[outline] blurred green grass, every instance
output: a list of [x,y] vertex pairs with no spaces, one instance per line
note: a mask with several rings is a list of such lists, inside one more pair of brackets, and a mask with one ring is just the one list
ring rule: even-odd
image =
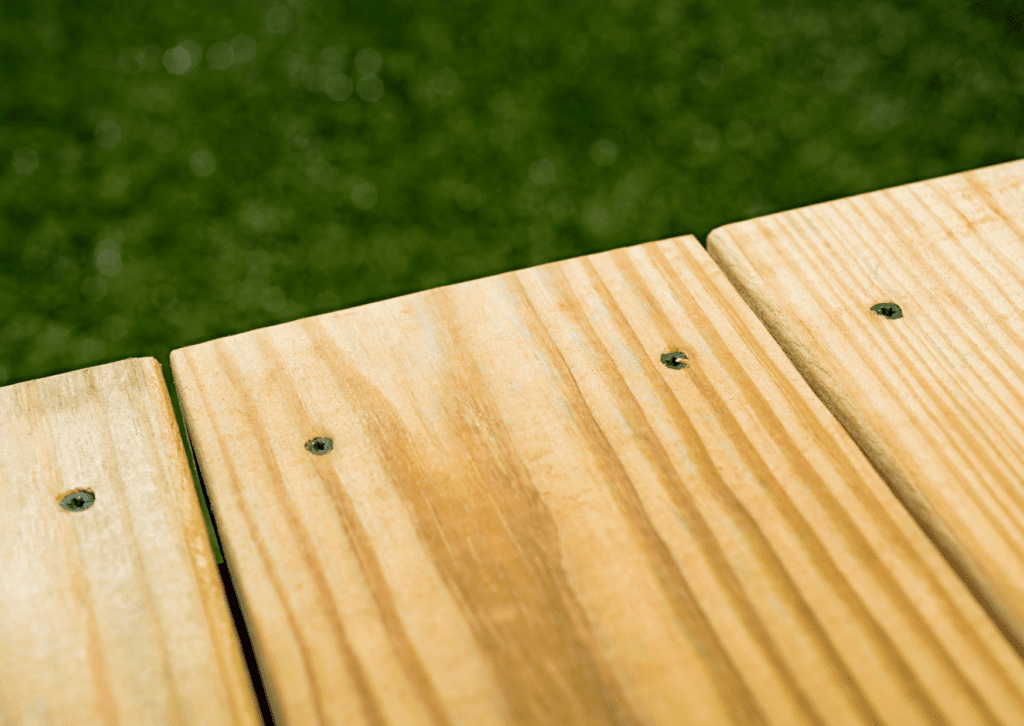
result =
[[1021,155],[1024,58],[1013,8],[942,1],[807,3],[785,7],[755,0],[728,3],[620,0],[609,3],[386,2],[344,5],[308,0],[187,5],[143,2],[4,4],[0,34],[4,159],[0,196],[0,385],[133,356],[154,355],[166,365],[170,349],[245,330],[530,265],[684,233],[699,235],[730,221],[1008,160]]

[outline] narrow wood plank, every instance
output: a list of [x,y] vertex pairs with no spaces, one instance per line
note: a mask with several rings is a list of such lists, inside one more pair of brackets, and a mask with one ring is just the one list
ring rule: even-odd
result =
[[[707,249],[811,385],[966,582],[1018,651],[1024,655],[1024,365],[1024,161],[1015,161],[724,226],[710,233]],[[903,314],[878,315],[870,308],[880,303],[896,303]]]
[[[673,724],[894,724],[1024,724],[1024,666],[997,629],[692,235],[686,236],[532,268],[240,334],[172,352],[172,369],[227,555],[236,573],[278,726],[326,724]],[[661,356],[679,351],[687,356],[685,368],[662,365]],[[318,437],[332,439],[333,449],[315,454],[304,445]]]
[[[0,723],[4,726],[83,726],[102,725],[143,726],[256,725],[262,723],[213,555],[160,364],[153,358],[138,358],[0,388]],[[83,490],[94,496],[92,505],[72,512],[60,506],[66,496]]]

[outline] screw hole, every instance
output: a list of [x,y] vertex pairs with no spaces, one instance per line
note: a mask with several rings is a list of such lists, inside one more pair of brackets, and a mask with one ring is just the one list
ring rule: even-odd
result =
[[305,447],[307,450],[316,455],[323,455],[331,451],[333,447],[333,442],[330,438],[322,437],[316,437],[306,442]]
[[65,496],[61,502],[61,507],[68,511],[76,512],[85,510],[92,506],[95,500],[95,495],[90,491],[82,490]]
[[897,319],[903,317],[902,311],[899,305],[889,302],[885,303],[880,303],[873,305],[870,309],[878,315],[886,317],[888,319]]
[[687,367],[687,358],[686,354],[679,351],[668,353],[661,356],[660,361],[666,366],[673,369],[681,369]]

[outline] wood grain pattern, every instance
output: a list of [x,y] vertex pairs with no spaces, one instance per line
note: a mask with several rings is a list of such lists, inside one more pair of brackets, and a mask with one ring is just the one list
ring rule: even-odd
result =
[[[123,361],[0,388],[0,726],[189,726],[253,725],[262,723],[212,551],[159,362],[146,358]],[[81,490],[93,492],[96,501],[87,509],[71,513],[59,505],[66,494]]]
[[[811,385],[977,596],[1020,654],[1024,654],[1024,364],[1024,161],[1016,161],[777,214],[715,229],[709,237],[707,249]],[[893,301],[902,308],[902,318],[888,319],[870,312],[871,305]]]
[[[170,359],[184,413],[279,726],[326,724],[454,725],[855,724],[1018,724],[1024,722],[1024,667],[994,625],[695,239],[686,236],[518,271],[236,335],[174,351]],[[314,456],[303,443],[320,436],[334,440],[330,453]],[[685,352],[688,366],[677,371],[659,363],[661,354]]]

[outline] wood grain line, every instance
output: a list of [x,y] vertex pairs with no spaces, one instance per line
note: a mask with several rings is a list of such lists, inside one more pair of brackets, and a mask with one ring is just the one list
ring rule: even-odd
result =
[[[354,374],[355,369],[319,330],[314,332],[317,350],[331,352],[330,370],[348,373],[336,382],[351,407],[375,412],[365,433],[369,440],[380,443],[379,458],[397,484],[419,527],[420,537],[443,567],[442,574],[472,626],[482,651],[487,654],[510,704],[514,722],[531,723],[542,717],[554,723],[638,723],[603,664],[594,660],[584,615],[566,583],[560,566],[556,527],[514,451],[503,445],[501,417],[484,395],[460,401],[466,408],[450,411],[453,433],[479,472],[479,478],[447,482],[460,493],[428,501],[417,484],[439,474],[414,467],[419,458],[407,443],[414,440],[389,402],[372,384]],[[486,390],[472,365],[450,366],[444,373],[444,384],[454,390]],[[489,538],[487,558],[502,562],[502,573],[481,567],[483,557],[464,545],[472,542],[472,528],[504,533],[505,539]],[[482,484],[496,476],[505,480],[504,496],[512,499],[511,505],[524,522],[507,522],[497,502],[481,491]],[[452,326],[445,324],[456,312],[442,300],[435,316],[443,346],[455,351],[467,349]],[[529,653],[536,650],[555,654],[540,673]],[[515,615],[499,623],[480,614],[512,608]],[[529,584],[516,588],[514,602],[497,577]],[[479,500],[487,504],[473,509],[472,521],[462,516],[463,502]],[[523,539],[540,540],[543,559],[528,556],[537,546]],[[491,440],[481,435],[483,427],[498,434]],[[554,631],[536,625],[552,621],[558,624]],[[564,664],[554,671],[552,661]]]
[[[906,613],[908,621],[925,633],[925,623],[917,618],[915,605],[902,585],[888,569],[878,566],[875,553],[847,507],[829,489],[814,489],[824,507],[835,512],[847,542],[854,542],[859,561],[868,566],[883,580],[882,586],[886,591],[899,596],[901,609]],[[951,593],[946,589],[935,571],[919,561],[916,575],[926,580],[931,592],[941,598],[960,635],[971,639],[971,647],[987,659],[986,665],[1003,683],[1007,689],[1015,690],[1016,699],[1024,706],[1024,691],[1012,681],[1007,672],[985,647],[983,641],[962,610],[957,608]],[[794,410],[802,426],[811,433],[844,481],[855,481],[859,475],[848,458],[841,455],[841,451],[828,445],[827,433],[815,424],[816,418],[807,401],[788,378],[777,374],[773,380]],[[914,562],[916,555],[911,540],[881,504],[880,499],[867,487],[853,487],[848,489],[864,510],[872,511],[886,536],[886,542],[904,562]],[[778,445],[790,447],[789,455],[800,460],[802,468],[809,472],[814,470],[805,457],[805,450],[795,447],[792,440],[780,434],[787,428],[769,401],[751,409],[765,415],[764,429],[774,435]],[[664,251],[657,247],[651,256],[666,280],[671,280],[673,273]],[[955,669],[957,665],[939,643],[934,630],[930,634],[937,655]],[[725,310],[732,327],[746,337],[744,321],[737,318],[731,310]],[[770,367],[761,350],[755,346],[755,340],[749,339],[750,349],[755,351],[765,367]],[[737,375],[743,375],[741,364],[731,361]],[[839,572],[838,566],[831,562],[826,569]],[[715,332],[709,320],[707,330]],[[691,304],[692,298],[681,302]]]
[[[1024,371],[1019,358],[1024,349],[1020,312],[1024,307],[1024,264],[1019,196],[1024,186],[1024,163],[1013,162],[725,226],[710,234],[708,250],[789,355],[814,390],[859,445],[1018,651],[1024,653],[1024,497],[1019,485],[1024,463]],[[866,310],[870,304],[886,299],[897,301],[905,310],[902,319],[884,322]],[[812,294],[819,310],[812,318],[799,314]]]
[[[158,660],[149,667],[158,667],[168,682],[168,722],[181,726],[184,722],[184,706],[180,697],[180,685],[177,681],[167,646],[170,633],[165,631],[157,606],[158,598],[151,584],[151,575],[140,578],[140,593],[149,617],[155,625],[157,636],[154,640]],[[125,488],[130,479],[120,468],[115,457],[104,462],[105,472],[115,490],[115,506],[119,506],[128,538],[123,549],[130,556],[132,569],[144,573],[148,568],[139,546],[144,533],[137,531],[126,502]],[[98,409],[102,406],[102,394],[95,376],[90,376],[77,396],[88,401],[91,407]],[[111,430],[111,420],[99,417],[95,431],[99,436],[99,444],[106,450],[117,450],[115,437]],[[169,506],[169,492],[159,491],[157,500],[150,503],[168,511],[168,518],[185,532],[175,506]],[[140,398],[146,395],[146,381],[140,368],[130,368],[125,372],[130,386],[141,392]],[[147,429],[142,432],[147,439],[158,440],[155,430]],[[61,441],[51,441],[55,449],[61,447]],[[209,622],[203,622],[200,626],[209,632]],[[191,574],[194,578],[195,570],[186,561],[185,566],[192,570]],[[86,543],[82,542],[80,536],[78,544],[81,550]],[[152,402],[142,401],[143,406]]]
[[[521,282],[513,276],[508,282],[520,308],[531,313],[530,328],[536,347],[559,373],[560,393],[567,400],[593,454],[601,462],[603,473],[612,484],[618,506],[631,525],[634,535],[648,553],[650,564],[661,580],[661,585],[688,637],[701,652],[719,690],[721,701],[730,708],[733,723],[765,723],[759,707],[743,680],[736,666],[722,648],[667,547],[652,524],[626,471],[591,412],[566,360],[552,340]],[[586,349],[594,352],[605,349],[577,302],[567,294],[557,294],[560,311],[572,320],[582,334]],[[714,539],[696,511],[683,499],[680,508],[686,521],[698,524],[698,535],[706,546],[717,552]],[[628,403],[631,396],[623,378],[615,375],[611,367],[599,367],[609,388],[615,392],[619,404]],[[636,409],[634,400],[629,423],[637,435],[637,441],[651,449],[658,445]],[[560,268],[550,266],[541,273],[552,290],[563,293],[567,286]],[[659,461],[661,472],[672,471],[662,451],[648,451]],[[645,372],[651,382],[658,380],[645,365]],[[661,482],[667,490],[675,494],[676,488]],[[679,410],[681,423],[687,421],[684,413]]]
[[[389,587],[369,536],[356,514],[351,498],[345,490],[337,473],[319,457],[312,459],[328,496],[332,499],[346,535],[358,559],[360,570],[371,590],[393,648],[398,654],[402,667],[429,711],[432,723],[447,726],[451,723],[430,680],[429,675],[415,650],[403,625]],[[265,338],[257,338],[257,345],[264,358],[275,367],[283,367],[282,362],[271,341]],[[305,413],[303,404],[291,381],[285,377],[279,390],[290,399],[290,406],[295,410]],[[316,428],[315,422],[307,416],[306,423],[310,430]],[[377,708],[374,717],[384,722]]]
[[[762,480],[770,496],[822,574],[860,621],[866,623],[879,651],[884,654],[891,668],[897,672],[915,698],[919,700],[935,723],[947,722],[928,695],[896,646],[841,574],[841,570],[800,514],[776,478],[768,476]],[[883,581],[883,586],[896,597],[909,622],[917,625],[938,658],[962,680],[962,674],[931,632],[917,619],[915,609],[893,577],[884,569],[877,566],[870,547],[839,502],[827,492],[816,490],[823,507],[833,511],[843,537],[853,546],[864,566]],[[813,618],[807,617],[808,624],[821,648],[827,652],[829,661],[838,665],[836,676],[837,682],[850,684],[850,698],[862,712],[866,720],[881,721],[881,715],[872,709],[854,682],[852,674],[844,667],[837,647]],[[775,441],[797,465],[798,469],[811,475],[813,470],[802,451],[783,435],[784,425],[767,400],[759,396],[749,409],[763,421],[765,430],[774,434]],[[797,588],[782,562],[762,534],[753,515],[737,503],[733,504],[744,520],[748,533],[770,557],[777,578],[786,580],[795,593]],[[730,423],[736,432],[741,454],[752,471],[768,467],[734,419]],[[712,346],[721,351],[733,376],[747,384],[747,389],[756,393],[757,389],[721,340],[713,340]],[[655,247],[650,256],[668,284],[672,279],[670,266],[662,251]],[[971,686],[965,682],[966,689],[975,707],[991,722],[996,718]],[[723,411],[727,408],[698,370],[694,375],[709,400],[716,400]],[[695,307],[696,300],[683,288],[671,288],[683,306]],[[709,319],[700,324],[701,332],[714,339],[717,335]],[[812,430],[812,418],[804,405],[801,417]],[[807,603],[801,600],[798,608],[811,615]],[[790,399],[799,405],[799,396],[793,395]],[[652,301],[652,309],[660,311]]]
[[[320,677],[313,666],[315,646],[322,646],[322,641],[310,642],[307,631],[299,625],[299,621],[288,605],[287,599],[283,595],[284,588],[273,578],[271,559],[267,550],[256,535],[251,516],[247,522],[252,540],[260,550],[260,557],[265,565],[287,615],[290,632],[294,635],[302,657],[302,662],[313,694],[312,703],[317,724],[329,723],[333,720],[325,711],[324,692],[330,688],[328,681]],[[325,614],[345,662],[348,677],[354,682],[361,710],[368,723],[376,726],[384,723],[380,706],[369,686],[363,666],[355,656],[344,625],[331,606],[331,597],[319,580],[314,583],[318,597],[318,610]],[[249,420],[258,421],[258,408],[244,385],[233,361],[221,347],[216,352],[226,378]],[[307,567],[315,568],[319,565],[291,507],[287,491],[282,486],[273,494],[281,504],[290,533],[300,543],[302,558]],[[260,427],[254,426],[250,432],[256,437],[256,450],[269,470],[279,474],[272,481],[280,481],[280,470],[272,455],[271,442]],[[244,517],[246,497],[236,492]],[[280,709],[280,704],[272,703],[275,713]],[[231,457],[225,456],[224,460],[231,467]]]

